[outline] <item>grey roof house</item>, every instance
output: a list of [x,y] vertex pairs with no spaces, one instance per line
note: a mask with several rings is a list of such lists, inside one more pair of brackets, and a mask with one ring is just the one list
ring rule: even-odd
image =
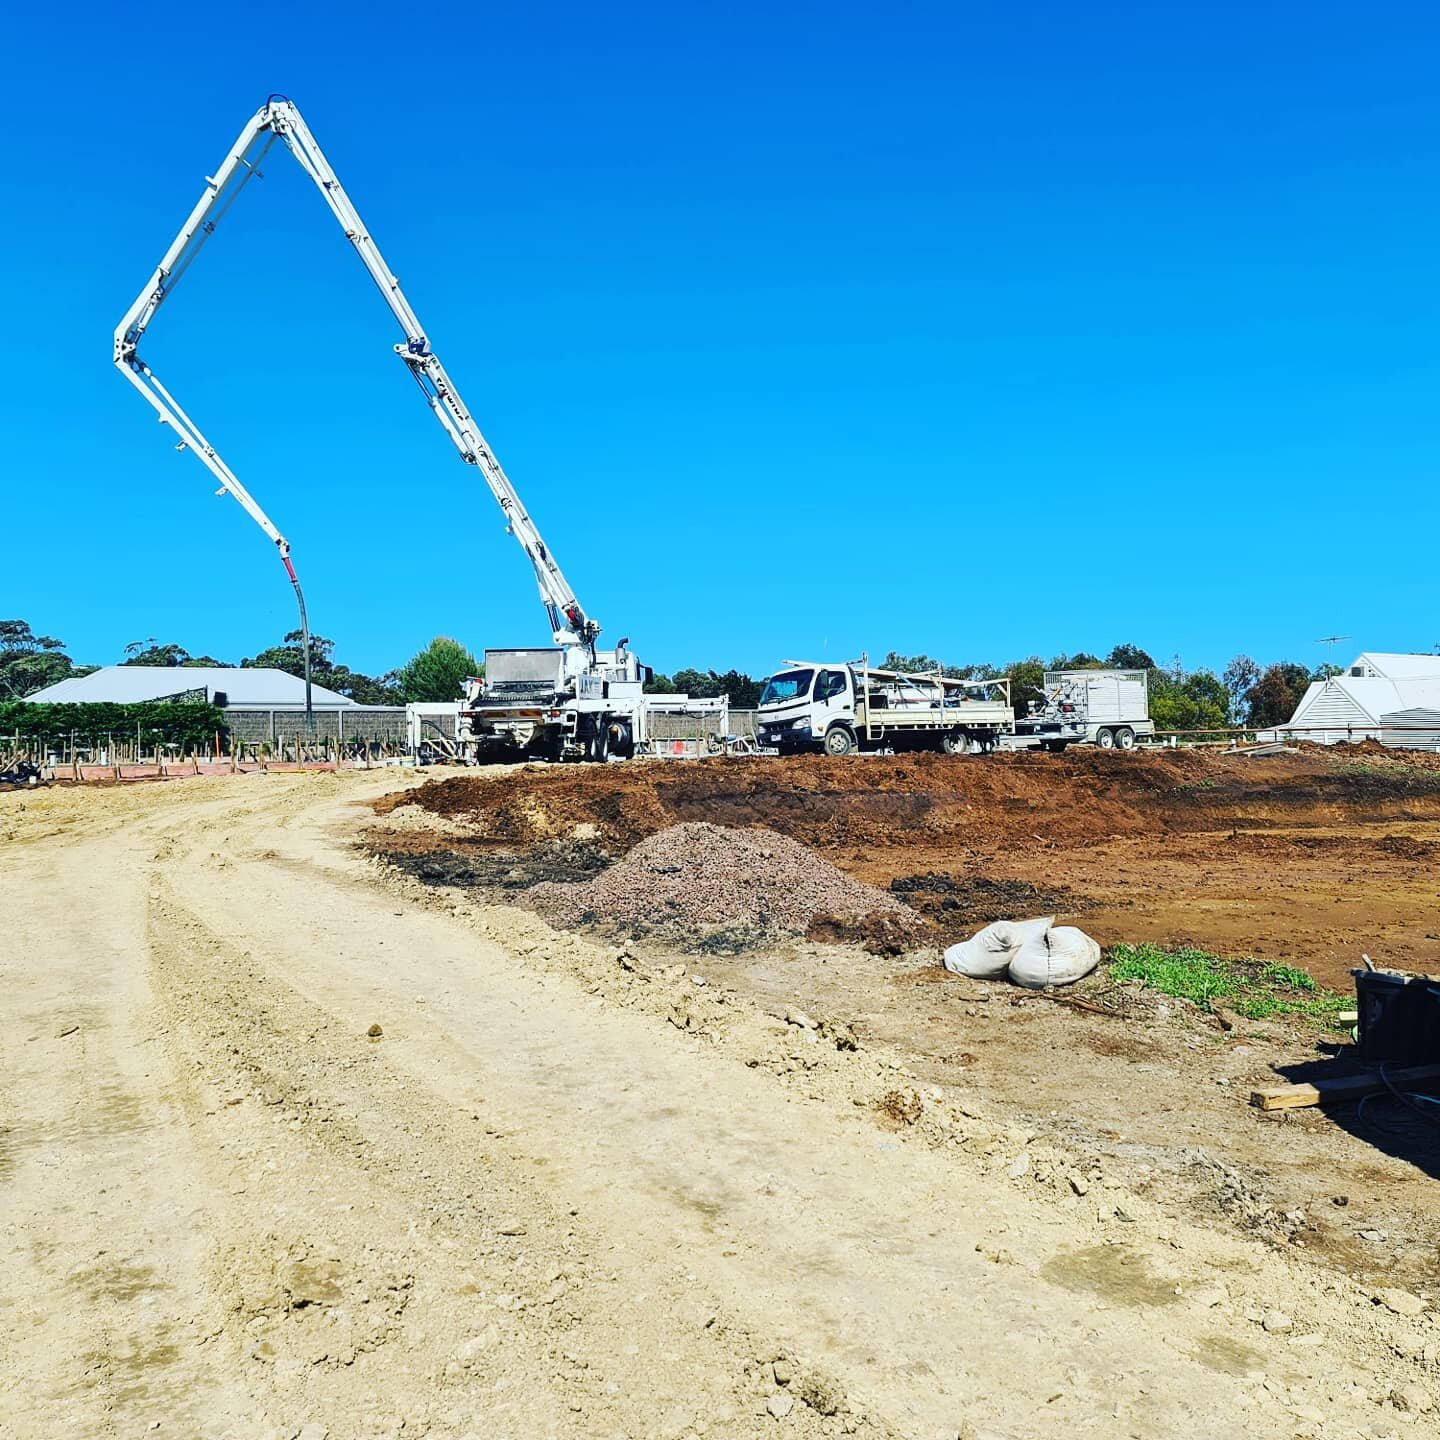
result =
[[[282,670],[267,668],[130,666],[118,665],[102,668],[88,675],[65,679],[24,697],[32,703],[135,703],[165,699],[193,698],[231,707],[263,709],[305,707],[304,681]],[[329,709],[355,706],[353,700],[319,685],[312,684],[313,705]]]

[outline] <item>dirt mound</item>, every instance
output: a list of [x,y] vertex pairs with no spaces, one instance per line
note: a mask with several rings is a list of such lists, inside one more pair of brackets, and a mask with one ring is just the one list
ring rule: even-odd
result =
[[[993,919],[1056,912],[1106,944],[1143,939],[1283,960],[1343,989],[1362,951],[1404,968],[1440,970],[1440,928],[1435,921],[1433,867],[1440,850],[1440,755],[1337,745],[1253,758],[1221,751],[1103,752],[1083,749],[1056,755],[733,758],[588,766],[541,766],[448,776],[387,798],[375,808],[388,817],[367,836],[369,847],[431,883],[468,885],[523,897],[536,881],[580,882],[590,874],[556,863],[569,850],[590,846],[601,865],[653,834],[683,822],[766,828],[812,849],[858,882],[887,889],[930,922],[929,944],[950,944]],[[864,933],[852,925],[816,924],[814,935],[881,943],[876,926]],[[753,935],[705,933],[704,945],[750,949]]]
[[1023,844],[1067,846],[1128,835],[1360,821],[1415,814],[1440,814],[1440,773],[1389,752],[1359,757],[1354,746],[1335,751],[1253,758],[1200,751],[1020,753],[981,758],[944,756],[739,758],[683,763],[537,767],[517,773],[453,776],[383,800],[380,814],[408,804],[463,823],[477,842],[511,847],[584,834],[617,851],[678,822],[701,821],[736,827],[762,825],[822,851],[844,854],[858,847],[904,843],[996,850]]
[[651,925],[668,924],[693,927],[742,923],[767,931],[805,932],[818,915],[860,921],[883,914],[887,937],[900,925],[911,924],[918,935],[924,926],[918,915],[889,894],[851,879],[802,845],[770,832],[733,829],[706,823],[686,823],[663,830],[635,846],[627,855],[590,881],[576,884],[543,883],[530,888],[526,899],[551,918],[570,924],[596,919]]

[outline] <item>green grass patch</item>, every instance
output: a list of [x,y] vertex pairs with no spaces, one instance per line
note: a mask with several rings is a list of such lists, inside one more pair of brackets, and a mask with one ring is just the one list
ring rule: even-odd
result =
[[1230,959],[1195,948],[1163,948],[1152,945],[1119,945],[1111,950],[1110,978],[1119,981],[1139,981],[1148,988],[1190,1001],[1211,1012],[1217,1002],[1243,1016],[1253,1019],[1291,1015],[1334,1026],[1336,1015],[1354,1004],[1350,996],[1319,986],[1307,972],[1294,967],[1251,959]]

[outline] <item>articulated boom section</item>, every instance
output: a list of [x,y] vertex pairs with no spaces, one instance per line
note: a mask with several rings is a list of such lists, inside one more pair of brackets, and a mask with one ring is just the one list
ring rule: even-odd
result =
[[594,660],[594,641],[601,627],[586,614],[444,368],[429,346],[422,326],[296,106],[283,97],[272,97],[247,124],[148,283],[115,331],[115,362],[179,438],[178,449],[192,448],[227,493],[236,498],[277,547],[304,609],[287,541],[138,353],[140,341],[160,308],[239,193],[253,178],[264,178],[259,166],[278,137],[315,183],[403,331],[406,340],[394,347],[419,385],[429,405],[466,462],[478,468],[531,563],[557,646],[586,648]]

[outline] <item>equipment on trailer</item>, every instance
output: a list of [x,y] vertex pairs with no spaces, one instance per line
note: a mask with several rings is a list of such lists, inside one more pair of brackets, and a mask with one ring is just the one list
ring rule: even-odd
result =
[[[272,95],[248,122],[148,282],[115,331],[114,362],[179,438],[177,449],[190,449],[276,545],[299,603],[306,668],[306,706],[310,712],[308,621],[288,542],[138,352],[140,343],[158,312],[240,192],[254,178],[264,178],[260,167],[277,139],[283,143],[317,187],[402,330],[405,339],[394,348],[462,458],[480,472],[499,505],[509,533],[515,536],[530,561],[561,660],[555,693],[561,709],[616,684],[639,693],[646,676],[623,642],[614,652],[598,652],[595,643],[601,627],[585,611],[431,346],[423,327],[297,107],[284,96]],[[635,729],[628,698],[610,709],[581,706],[571,727],[589,739],[592,729]],[[504,724],[503,706],[489,705],[480,725]],[[461,711],[460,743],[470,742],[469,711]],[[472,682],[472,699],[481,693],[479,682]]]
[[1153,737],[1155,728],[1148,709],[1148,673],[1143,670],[1082,670],[1045,673],[1043,699],[1032,703],[1027,714],[1016,718],[1016,739],[1060,753],[1070,744],[1090,742],[1101,748],[1133,749],[1137,738]]
[[954,754],[989,752],[1014,725],[1007,678],[971,681],[929,672],[901,672],[871,668],[865,658],[843,663],[788,661],[786,669],[766,679],[755,720],[758,743],[787,754],[810,749],[841,756],[857,749],[940,750]]

